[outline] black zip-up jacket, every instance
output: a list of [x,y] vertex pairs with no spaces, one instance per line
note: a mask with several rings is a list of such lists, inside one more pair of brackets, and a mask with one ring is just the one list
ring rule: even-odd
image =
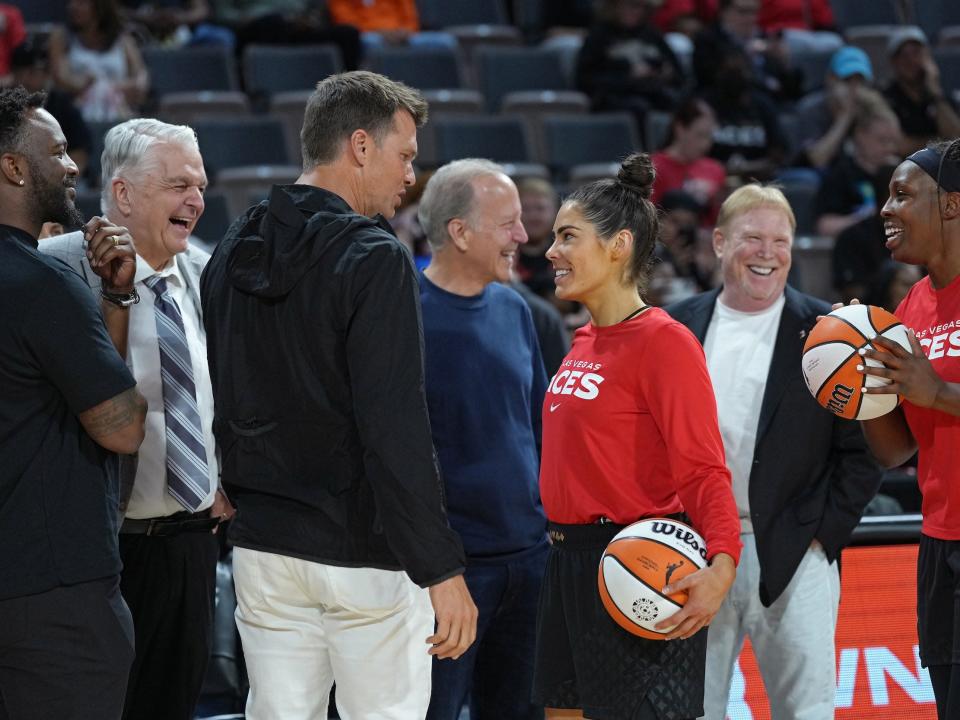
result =
[[215,406],[215,432],[222,454],[222,483],[238,508],[229,536],[237,546],[336,565],[404,570],[422,588],[462,573],[465,562],[461,541],[448,525],[424,392],[423,339],[417,280],[412,260],[385,222],[354,213],[341,197],[310,185],[274,186],[269,199],[252,208],[235,221],[215,251],[200,281]]

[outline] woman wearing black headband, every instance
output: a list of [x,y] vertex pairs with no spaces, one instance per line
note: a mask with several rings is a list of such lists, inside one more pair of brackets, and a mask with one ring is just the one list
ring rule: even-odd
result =
[[960,496],[960,139],[949,143],[940,143],[910,155],[895,171],[890,184],[890,198],[882,209],[887,246],[896,261],[925,266],[930,274],[914,285],[895,313],[910,330],[911,354],[893,343],[878,338],[873,342],[879,348],[861,353],[882,362],[885,367],[861,369],[865,374],[889,378],[892,384],[868,390],[872,393],[900,393],[905,401],[891,414],[862,423],[869,445],[879,460],[888,467],[899,466],[919,450],[918,479],[923,498],[923,521],[918,562],[918,629],[921,662],[929,669],[940,720],[960,718]]

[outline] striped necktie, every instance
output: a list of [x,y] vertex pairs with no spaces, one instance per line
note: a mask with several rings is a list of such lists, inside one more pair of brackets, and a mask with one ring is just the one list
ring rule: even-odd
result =
[[195,512],[209,493],[210,481],[190,355],[180,309],[168,291],[166,279],[156,275],[146,279],[145,283],[156,295],[154,306],[159,349],[166,434],[167,492],[186,509]]

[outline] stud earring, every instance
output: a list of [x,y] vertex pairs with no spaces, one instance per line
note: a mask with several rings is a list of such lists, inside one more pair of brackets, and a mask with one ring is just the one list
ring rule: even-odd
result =
[[22,186],[26,185],[25,184],[25,181],[22,179],[19,180],[19,185]]

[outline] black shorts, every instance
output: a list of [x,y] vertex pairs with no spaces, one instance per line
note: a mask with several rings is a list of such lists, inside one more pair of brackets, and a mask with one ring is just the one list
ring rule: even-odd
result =
[[608,542],[623,526],[613,524],[563,525],[550,523],[550,534],[553,539],[541,592],[538,618],[533,697],[536,703],[553,708],[581,708],[587,717],[599,720],[637,720],[651,718],[662,720],[681,720],[702,716],[707,632],[703,630],[688,640],[656,641],[635,636],[618,626],[602,606],[597,583],[600,558]]
[[917,590],[918,636],[922,666],[960,664],[960,591],[960,541],[950,541],[935,539],[921,534],[917,567]]

